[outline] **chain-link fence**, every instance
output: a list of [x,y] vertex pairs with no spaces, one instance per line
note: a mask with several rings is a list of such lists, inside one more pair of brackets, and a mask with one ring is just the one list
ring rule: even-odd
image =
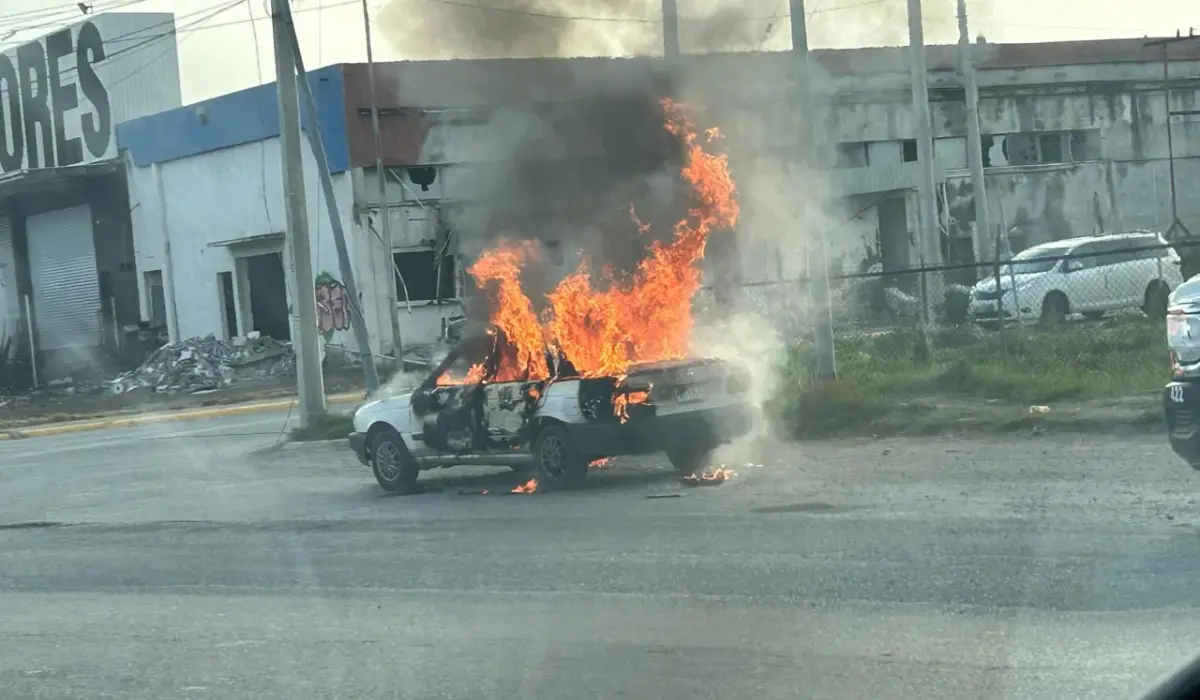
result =
[[[1007,381],[1027,384],[1019,391],[993,387],[998,399],[1007,394],[1045,397],[1078,394],[1098,381],[1108,382],[1112,394],[1131,380],[1138,387],[1169,378],[1164,323],[1170,293],[1184,282],[1190,261],[1200,258],[1200,241],[1168,243],[1157,233],[1134,233],[1045,243],[993,261],[888,269],[876,264],[862,273],[830,275],[829,285],[839,377],[877,380],[909,377],[911,386],[926,380],[933,389],[954,387],[1004,374]],[[720,305],[711,289],[699,296],[699,313],[715,317],[753,315],[766,320],[766,325],[790,349],[789,370],[810,377],[815,360],[813,338],[815,312],[809,279],[739,285]]]

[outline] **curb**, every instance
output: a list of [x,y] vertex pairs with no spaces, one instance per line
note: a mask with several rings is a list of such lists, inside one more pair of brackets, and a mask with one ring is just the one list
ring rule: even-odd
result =
[[[60,435],[78,432],[102,430],[168,422],[175,422],[247,414],[275,410],[284,410],[294,405],[296,398],[237,404],[227,406],[130,416],[122,418],[103,419],[55,424],[34,425],[16,429],[0,431],[0,441]],[[365,401],[363,393],[347,393],[327,396],[326,401],[330,404],[345,404]]]

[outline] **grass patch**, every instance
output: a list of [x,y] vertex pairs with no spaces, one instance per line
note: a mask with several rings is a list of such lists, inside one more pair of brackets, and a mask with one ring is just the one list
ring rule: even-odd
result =
[[780,371],[782,390],[770,404],[786,432],[798,437],[819,437],[867,433],[930,432],[972,425],[979,429],[1016,430],[1065,422],[1067,413],[1029,414],[1029,406],[1086,402],[1145,394],[1148,403],[1133,407],[1111,407],[1085,415],[1073,413],[1075,422],[1150,424],[1162,414],[1154,412],[1154,396],[1170,376],[1162,323],[1144,318],[1127,318],[1087,324],[1073,324],[1057,329],[1008,329],[1002,334],[966,326],[936,330],[926,342],[918,328],[908,328],[880,333],[837,337],[838,383],[821,385],[812,377],[813,357],[811,345],[793,347]]
[[314,420],[305,428],[298,428],[290,432],[290,440],[294,442],[320,441],[329,440],[346,439],[353,430],[353,421],[352,416],[343,414],[331,414],[327,413]]

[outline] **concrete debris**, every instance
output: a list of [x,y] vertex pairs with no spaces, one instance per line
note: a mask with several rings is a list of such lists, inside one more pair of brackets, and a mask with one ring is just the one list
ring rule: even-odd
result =
[[202,338],[194,338],[162,346],[139,368],[122,374],[109,382],[111,393],[120,394],[141,390],[163,394],[194,393],[226,387],[242,381],[295,375],[295,357],[289,344],[256,334],[251,334],[228,341],[217,339],[212,335]]
[[916,316],[920,314],[920,303],[918,299],[895,287],[888,287],[885,291],[887,307],[894,313],[901,316]]

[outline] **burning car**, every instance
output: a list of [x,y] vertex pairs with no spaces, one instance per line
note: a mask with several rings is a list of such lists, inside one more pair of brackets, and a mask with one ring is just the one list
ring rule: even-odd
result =
[[366,404],[357,410],[349,445],[361,462],[371,467],[380,486],[388,492],[412,492],[421,469],[477,464],[507,466],[530,475],[537,490],[577,486],[586,478],[589,464],[603,458],[664,452],[673,465],[688,475],[708,468],[714,449],[749,432],[755,413],[749,398],[750,376],[744,367],[720,360],[698,359],[638,364],[621,376],[581,376],[561,354],[546,352],[553,374],[546,379],[513,378],[509,381],[487,381],[500,370],[505,342],[494,328],[487,333],[462,340],[413,392]]
[[467,268],[488,308],[486,329],[462,340],[413,393],[368,404],[356,411],[351,446],[362,462],[370,465],[383,489],[395,491],[413,488],[420,469],[459,464],[505,464],[535,472],[525,490],[576,484],[585,477],[590,460],[664,450],[677,468],[690,473],[706,467],[714,448],[747,432],[751,426],[750,375],[745,369],[723,361],[696,359],[692,347],[692,301],[702,282],[699,266],[711,231],[734,228],[740,213],[726,155],[705,149],[721,138],[715,127],[699,132],[679,104],[663,99],[664,129],[679,140],[683,162],[679,175],[688,188],[687,214],[674,223],[669,239],[653,238],[630,206],[637,241],[648,241],[635,268],[619,271],[606,264],[595,270],[586,258],[536,302],[523,285],[526,266],[538,263],[540,248],[534,241],[499,241]]

